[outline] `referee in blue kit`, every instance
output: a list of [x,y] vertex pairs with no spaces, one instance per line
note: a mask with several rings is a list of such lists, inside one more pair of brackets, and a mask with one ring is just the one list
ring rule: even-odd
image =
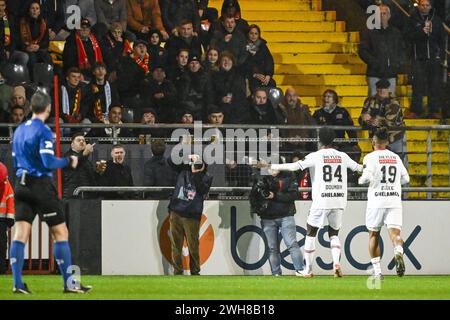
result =
[[77,281],[73,281],[72,272],[71,253],[68,241],[68,231],[61,202],[58,197],[57,192],[52,180],[52,170],[65,167],[69,165],[76,169],[78,158],[74,156],[66,158],[58,158],[54,156],[52,131],[44,124],[51,112],[51,99],[47,94],[38,91],[31,98],[32,119],[20,125],[14,133],[12,154],[16,171],[15,200],[16,215],[15,234],[10,250],[10,260],[13,276],[13,292],[27,294],[31,293],[26,284],[22,282],[22,274],[25,246],[29,238],[33,221],[38,213],[42,221],[46,222],[49,227],[54,240],[54,256],[58,265],[63,278],[63,293],[84,293],[90,290],[90,286],[83,286]]

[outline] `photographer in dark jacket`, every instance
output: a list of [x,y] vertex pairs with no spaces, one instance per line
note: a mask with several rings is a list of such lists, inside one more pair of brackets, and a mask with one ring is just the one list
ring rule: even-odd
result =
[[178,172],[177,180],[173,194],[168,207],[170,215],[170,226],[172,257],[172,262],[174,269],[174,275],[183,275],[183,257],[182,253],[184,238],[186,237],[189,251],[190,275],[199,275],[200,271],[199,244],[199,236],[200,222],[203,210],[203,204],[212,183],[212,177],[207,172],[207,165],[201,161],[198,155],[189,155],[190,165],[183,164],[177,165],[173,163],[172,159],[168,159],[169,164]]
[[[272,171],[270,176],[265,176],[257,182],[250,195],[252,206],[254,209],[256,205],[256,210],[261,219],[261,224],[266,237],[269,250],[269,259],[272,275],[277,276],[281,275],[281,255],[279,245],[279,233],[281,233],[286,246],[290,253],[297,276],[304,276],[303,272],[304,268],[303,261],[303,257],[297,242],[296,233],[296,224],[294,218],[296,211],[295,206],[295,202],[297,195],[298,184],[294,175],[290,172],[284,172]],[[262,206],[256,204],[262,200]]]

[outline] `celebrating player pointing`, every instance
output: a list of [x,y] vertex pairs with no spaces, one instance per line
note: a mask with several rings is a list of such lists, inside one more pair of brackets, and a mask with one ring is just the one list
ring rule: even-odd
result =
[[383,278],[380,265],[380,253],[379,242],[380,230],[383,225],[387,226],[389,235],[394,245],[394,253],[396,264],[396,269],[398,276],[403,276],[405,271],[403,256],[403,241],[400,236],[400,232],[402,225],[402,212],[401,185],[409,182],[409,175],[402,161],[398,155],[385,148],[389,144],[387,128],[381,128],[376,131],[372,141],[374,151],[366,156],[363,161],[364,167],[363,174],[359,179],[359,184],[369,183],[367,208],[366,213],[366,226],[369,231],[369,249],[375,277],[381,279]]
[[[347,154],[332,148],[332,144],[335,137],[335,133],[332,129],[324,127],[319,131],[319,141],[322,147],[318,151],[310,154],[303,160],[287,164],[273,164],[269,167],[274,170],[287,171],[293,171],[302,170],[309,168],[312,179],[312,204],[307,221],[307,235],[305,241],[306,277],[312,277],[312,267],[315,249],[315,239],[317,232],[324,224],[325,218],[327,218],[329,226],[328,232],[330,240],[331,251],[333,260],[333,267],[335,277],[342,277],[342,271],[340,265],[340,257],[341,247],[338,234],[342,224],[342,215],[347,203],[347,169],[362,172],[362,166],[351,159]],[[259,168],[270,165],[258,164]]]

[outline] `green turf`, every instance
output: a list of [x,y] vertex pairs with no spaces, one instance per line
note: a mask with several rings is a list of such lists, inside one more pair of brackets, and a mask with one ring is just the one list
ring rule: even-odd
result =
[[364,276],[348,276],[338,279],[327,276],[318,276],[311,279],[305,279],[292,276],[273,277],[269,276],[201,276],[197,277],[179,276],[83,276],[82,282],[94,286],[94,291],[84,295],[62,295],[61,290],[61,280],[59,276],[25,276],[24,280],[33,292],[32,296],[16,295],[12,294],[11,290],[12,280],[11,276],[0,276],[0,300],[21,299],[153,299],[165,300],[190,299],[196,300],[209,299],[217,300],[228,299],[272,300],[305,299],[450,299],[450,276],[407,276],[400,278],[393,276],[387,276],[381,285],[381,290],[369,290],[366,283],[368,278]]

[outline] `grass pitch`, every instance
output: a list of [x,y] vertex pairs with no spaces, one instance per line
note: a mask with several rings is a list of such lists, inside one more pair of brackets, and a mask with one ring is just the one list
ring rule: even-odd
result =
[[26,300],[30,299],[63,300],[143,299],[158,300],[183,300],[187,299],[198,300],[286,300],[309,299],[438,299],[450,299],[450,276],[407,276],[400,278],[393,276],[386,276],[382,282],[380,289],[368,289],[366,276],[348,276],[338,279],[328,276],[318,276],[311,279],[305,279],[292,276],[273,277],[269,276],[200,276],[196,277],[180,276],[82,276],[82,283],[94,286],[93,290],[86,295],[62,294],[61,289],[62,283],[61,276],[25,276],[24,280],[28,285],[33,294],[29,296],[13,294],[11,289],[12,283],[12,276],[0,276],[0,300]]

